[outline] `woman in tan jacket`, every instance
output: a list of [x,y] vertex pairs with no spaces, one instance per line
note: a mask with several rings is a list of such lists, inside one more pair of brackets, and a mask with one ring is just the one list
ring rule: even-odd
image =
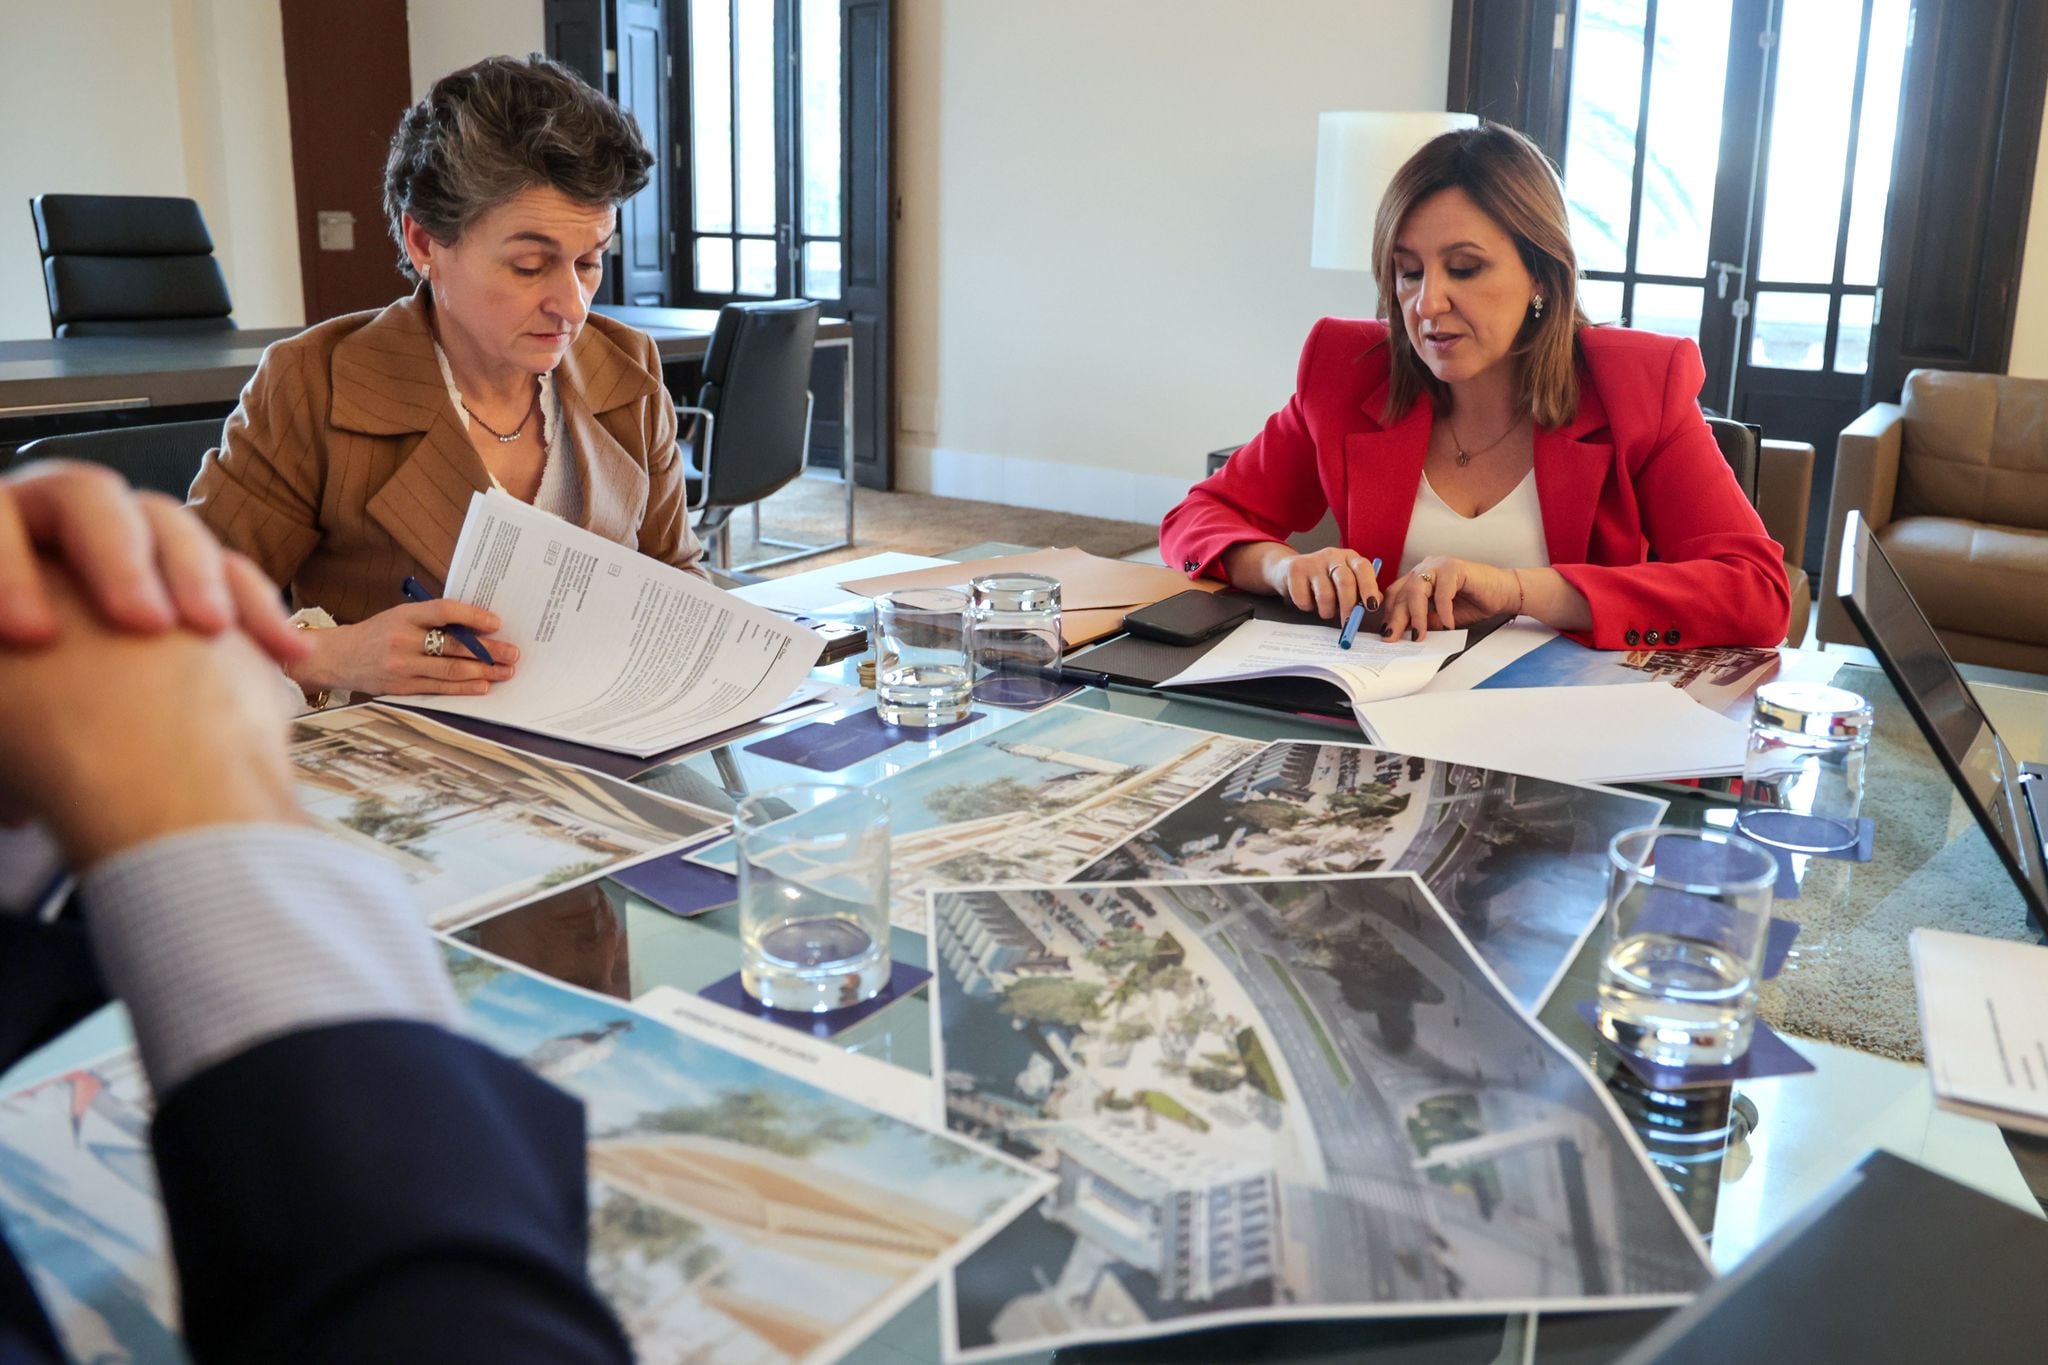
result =
[[420,286],[383,310],[333,318],[270,348],[190,491],[190,505],[227,545],[248,555],[291,595],[298,624],[314,629],[310,656],[286,670],[318,706],[337,693],[480,693],[513,674],[518,651],[504,641],[486,642],[496,665],[474,660],[438,627],[459,623],[486,634],[500,624],[490,612],[451,600],[404,604],[400,585],[409,574],[434,589],[443,583],[472,492],[496,488],[677,567],[695,568],[701,550],[688,524],[674,413],[651,339],[589,311],[622,203],[646,184],[651,161],[629,116],[562,67],[541,59],[492,58],[442,78],[399,124],[386,168],[384,200],[403,269]]

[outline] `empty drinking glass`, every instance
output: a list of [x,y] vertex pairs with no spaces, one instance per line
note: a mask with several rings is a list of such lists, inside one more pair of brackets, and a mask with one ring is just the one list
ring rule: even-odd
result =
[[1749,1046],[1779,864],[1769,851],[1738,835],[1711,830],[1646,827],[1620,832],[1609,845],[1610,877],[1605,916],[1609,935],[1598,984],[1598,1031],[1612,1043],[1662,1066],[1724,1065],[1742,1056]]
[[970,707],[973,682],[969,646],[968,597],[952,589],[908,589],[883,594],[874,599],[873,649],[880,663],[877,672],[877,712],[884,722],[897,726],[939,727],[964,719]]
[[771,1008],[820,1013],[856,1004],[878,995],[890,979],[889,898],[890,825],[887,799],[862,789],[826,784],[793,784],[764,791],[741,801],[734,816],[743,984],[749,994]]
[[1767,844],[1803,853],[1834,852],[1853,847],[1859,841],[1863,778],[1874,713],[1859,694],[1820,683],[1782,682],[1760,686],[1754,701],[1736,827],[1742,834]]
[[975,578],[970,584],[976,697],[998,705],[1030,705],[1051,699],[1060,692],[1059,671],[1063,655],[1060,581],[1050,576],[1028,573],[998,573]]

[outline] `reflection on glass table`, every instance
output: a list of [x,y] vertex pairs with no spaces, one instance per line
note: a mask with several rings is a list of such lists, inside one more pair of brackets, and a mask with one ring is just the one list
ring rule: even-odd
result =
[[[1878,716],[1868,808],[1882,830],[1871,862],[1797,857],[1798,896],[1779,908],[1803,927],[1787,971],[1766,989],[1763,1010],[1816,1068],[1809,1074],[1676,1091],[1655,1091],[1618,1066],[1577,1011],[1594,996],[1603,940],[1594,933],[1539,1016],[1603,1080],[1724,1270],[1739,1261],[1877,1145],[2025,1207],[2033,1200],[2009,1145],[1995,1126],[1936,1110],[1917,1053],[1917,1025],[1905,954],[1905,929],[1926,922],[2021,939],[2027,935],[2024,905],[1879,671],[1845,665],[1834,681],[1871,699]],[[1157,1348],[1065,1348],[1057,1359],[1495,1359],[1530,1349],[1586,1360],[1610,1359],[1656,1323],[1658,1313],[1272,1325],[1166,1340]],[[654,788],[723,810],[750,791],[791,780],[876,781],[1017,723],[1019,715],[990,709],[956,730],[894,744],[826,775],[792,764],[771,733],[680,761],[641,779]],[[698,990],[737,967],[736,927],[729,907],[686,921],[616,891],[625,905],[635,994],[662,983]],[[1065,704],[1249,738],[1355,742],[1355,731],[1325,721],[1150,693],[1085,690]],[[864,1020],[837,1040],[848,1049],[926,1073],[932,1064],[928,987]],[[927,1294],[851,1357],[867,1363],[938,1360],[937,1297]],[[1979,691],[2012,741],[2027,757],[2048,757],[2048,693],[1992,686]],[[1670,824],[1727,828],[1737,810],[1730,782],[1648,788],[1671,802]],[[923,964],[926,941],[898,930],[897,958]],[[976,546],[961,557],[1000,553],[1013,546]]]

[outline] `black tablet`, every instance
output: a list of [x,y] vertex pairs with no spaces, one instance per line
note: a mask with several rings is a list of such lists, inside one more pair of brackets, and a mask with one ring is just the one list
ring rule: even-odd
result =
[[1944,646],[1858,511],[1847,513],[1835,595],[1866,640],[1961,795],[2017,883],[2038,926],[2048,933],[2048,843],[2044,843],[2042,816],[2048,801],[2042,782],[2011,754],[1976,702]]

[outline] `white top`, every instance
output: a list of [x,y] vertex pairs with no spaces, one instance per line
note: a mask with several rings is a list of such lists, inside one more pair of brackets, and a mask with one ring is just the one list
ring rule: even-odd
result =
[[1504,499],[1475,517],[1466,517],[1454,510],[1436,493],[1425,471],[1420,481],[1398,572],[1405,575],[1424,558],[1444,555],[1507,568],[1546,567],[1550,564],[1533,468]]
[[[540,416],[544,453],[544,464],[542,480],[532,504],[538,509],[573,522],[580,521],[582,499],[574,463],[566,449],[567,440],[560,402],[552,372],[540,375]],[[456,385],[445,353],[436,339],[434,349],[451,402],[466,429],[473,420]],[[493,486],[507,492],[496,476],[491,474]]]

